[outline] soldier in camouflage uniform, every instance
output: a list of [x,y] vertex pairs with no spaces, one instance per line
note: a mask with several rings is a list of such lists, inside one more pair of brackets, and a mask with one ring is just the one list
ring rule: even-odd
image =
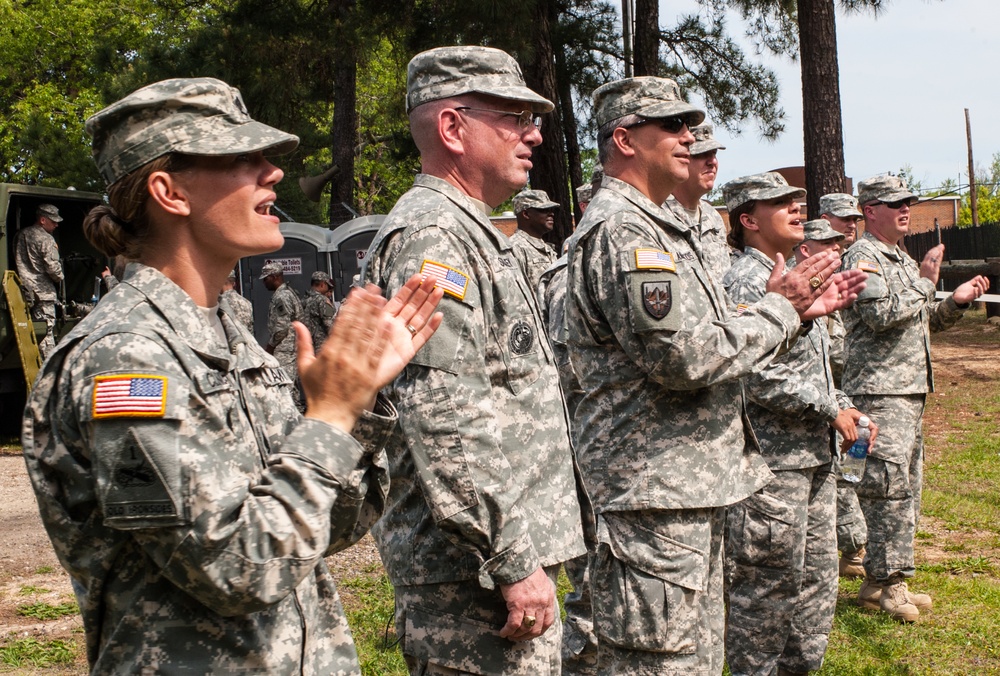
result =
[[408,66],[407,105],[413,137],[421,152],[422,172],[390,212],[369,249],[362,276],[391,290],[414,272],[433,278],[444,292],[442,328],[391,387],[391,398],[399,410],[402,434],[388,445],[392,484],[386,513],[373,532],[395,592],[397,636],[411,673],[558,674],[561,633],[553,584],[560,563],[584,553],[580,502],[565,410],[555,363],[533,290],[522,272],[509,239],[489,222],[488,213],[526,183],[532,148],[541,142],[536,115],[554,109],[552,103],[525,87],[517,62],[500,50],[482,47],[445,47],[417,54]]
[[690,149],[691,158],[688,179],[678,185],[664,206],[676,219],[686,222],[691,230],[701,238],[701,246],[706,261],[719,280],[723,277],[731,265],[730,250],[726,240],[727,232],[725,224],[717,209],[703,198],[714,188],[719,166],[717,151],[726,149],[714,136],[714,126],[706,123],[694,127],[690,130],[695,139]]
[[[292,322],[302,320],[302,305],[298,295],[284,280],[282,263],[276,262],[268,262],[262,268],[259,279],[264,281],[265,288],[273,292],[269,307],[268,318],[268,341],[265,347],[266,352],[273,355],[288,374],[293,383],[297,383],[296,342],[296,335],[292,328]],[[299,409],[303,410],[304,403],[297,385],[293,389],[293,396]]]
[[224,299],[237,322],[246,327],[252,335],[254,329],[253,310],[252,303],[235,290],[236,279],[236,271],[232,270],[223,286],[223,290],[219,299],[221,304]]
[[923,455],[922,416],[927,391],[934,391],[929,333],[950,328],[977,297],[987,290],[990,283],[981,275],[959,286],[949,298],[936,302],[935,294],[944,248],[941,244],[929,250],[919,265],[898,245],[909,229],[910,206],[917,198],[900,178],[882,174],[859,183],[859,198],[865,217],[866,231],[844,255],[844,269],[868,271],[868,286],[853,307],[842,312],[846,330],[846,356],[842,387],[860,409],[868,411],[881,427],[880,443],[870,450],[863,479],[855,488],[867,523],[868,541],[864,563],[866,579],[858,595],[861,605],[884,611],[900,621],[912,621],[932,606],[929,595],[909,593],[905,579],[914,576],[913,540],[920,512]]
[[431,315],[437,294],[414,278],[405,294],[388,303],[372,290],[356,292],[351,312],[318,358],[304,354],[302,374],[310,407],[305,419],[294,409],[287,374],[228,313],[210,310],[227,274],[240,256],[265,253],[282,245],[277,219],[268,213],[281,172],[262,153],[291,151],[298,139],[249,119],[238,91],[214,78],[166,80],[139,90],[87,120],[97,163],[109,185],[109,206],[98,206],[83,225],[92,244],[109,256],[127,252],[132,259],[120,284],[62,341],[39,374],[25,412],[22,445],[42,517],[61,563],[72,577],[86,632],[87,657],[92,673],[175,673],[360,674],[358,661],[338,595],[323,557],[358,540],[380,513],[389,484],[382,444],[397,419],[391,404],[380,398],[371,412],[363,411],[441,321]]
[[46,323],[46,332],[38,347],[43,360],[50,354],[55,345],[54,335],[59,285],[63,282],[64,277],[57,244],[52,234],[63,219],[54,205],[42,204],[37,209],[35,222],[30,226],[19,231],[15,237],[14,250],[15,267],[22,284],[27,292],[32,320]]
[[590,567],[595,629],[599,643],[600,674],[721,673],[723,666],[722,548],[725,507],[748,496],[766,483],[771,476],[757,449],[744,409],[740,378],[762,367],[799,337],[802,320],[837,308],[856,294],[860,274],[833,277],[837,257],[824,253],[767,282],[770,293],[738,317],[703,255],[700,236],[661,207],[674,188],[688,177],[689,146],[695,141],[687,128],[703,121],[704,113],[684,101],[674,81],[649,76],[609,82],[593,94],[598,125],[598,148],[606,176],[569,244],[566,325],[569,354],[584,393],[574,415],[575,450],[598,515],[598,545]]
[[517,221],[517,229],[510,239],[512,245],[532,288],[536,287],[541,274],[557,260],[558,256],[553,245],[545,241],[541,238],[551,231],[554,225],[554,214],[561,205],[550,200],[546,192],[542,190],[523,190],[513,198],[513,206]]
[[[852,483],[840,478],[839,467],[834,469],[837,476],[837,543],[841,556],[839,560],[839,576],[847,578],[864,577],[863,559],[865,553],[864,546],[867,541],[867,527]],[[843,193],[831,193],[820,197],[819,208],[822,218],[828,221],[833,229],[844,236],[839,247],[844,251],[853,244],[857,237],[858,224],[863,218],[857,199],[851,195]],[[839,389],[841,384],[844,360],[844,345],[846,334],[841,315],[838,311],[827,316],[827,326],[830,337],[830,362],[835,384]]]
[[577,187],[575,192],[576,197],[581,213],[585,211],[591,200],[593,191],[592,185],[588,183]]
[[338,311],[329,297],[332,289],[329,274],[323,271],[315,271],[311,277],[311,288],[304,304],[302,321],[310,333],[314,350],[318,351],[326,339]]
[[[829,341],[824,321],[817,321],[790,349],[744,380],[747,411],[760,444],[761,453],[775,477],[766,487],[727,509],[726,553],[729,573],[726,655],[732,675],[804,674],[821,668],[833,619],[837,593],[836,496],[833,457],[834,429],[852,444],[857,437],[855,426],[861,415],[834,385],[829,366]],[[805,197],[805,190],[788,186],[777,172],[739,178],[724,185],[723,191],[730,213],[743,212],[729,227],[743,230],[744,252],[723,279],[730,299],[744,309],[762,300],[778,254],[803,260],[811,254],[808,241],[843,239],[824,219],[802,223],[797,198]],[[756,204],[749,210],[740,210],[749,199]]]
[[[567,676],[588,676],[597,674],[597,638],[593,630],[593,618],[588,567],[588,554],[564,562],[564,568],[573,589],[565,595],[563,606],[566,616],[563,626],[562,653],[562,675]],[[567,259],[565,255],[541,274],[538,287],[538,298],[543,319],[556,361],[560,379],[571,423],[577,406],[584,393],[570,361],[566,342],[565,307],[568,274]]]

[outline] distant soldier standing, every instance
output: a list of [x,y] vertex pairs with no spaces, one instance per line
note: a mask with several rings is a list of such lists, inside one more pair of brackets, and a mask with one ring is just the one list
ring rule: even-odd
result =
[[[839,561],[839,576],[847,578],[864,577],[863,559],[868,536],[866,523],[856,495],[854,484],[840,479],[838,470],[837,487],[837,535],[838,549],[841,553]],[[859,222],[863,219],[857,198],[847,193],[832,193],[821,196],[819,206],[821,218],[826,219],[834,230],[843,235],[840,247],[844,252],[856,241]],[[841,387],[844,364],[844,347],[846,333],[840,311],[827,316],[827,326],[830,337],[830,364],[836,387]]]
[[719,279],[727,272],[731,264],[731,250],[726,241],[727,233],[725,224],[717,209],[703,198],[713,189],[718,175],[719,164],[717,152],[726,148],[714,137],[713,125],[705,123],[696,126],[690,130],[695,139],[690,149],[691,156],[688,179],[678,185],[663,206],[675,216],[687,223],[698,237],[698,243],[703,257],[712,268]]
[[252,303],[235,290],[236,278],[236,271],[232,270],[223,286],[223,290],[220,296],[220,300],[225,299],[238,322],[247,328],[252,335],[254,329],[253,310]]
[[314,350],[318,350],[325,340],[336,316],[337,310],[329,296],[332,289],[329,274],[323,271],[315,271],[311,277],[311,287],[303,307],[303,322],[310,332]]
[[273,354],[292,381],[293,398],[301,411],[303,401],[297,387],[296,336],[291,326],[293,321],[300,321],[302,314],[302,304],[296,292],[284,281],[283,266],[277,262],[269,262],[262,267],[260,278],[268,290],[274,292],[269,305],[268,324],[268,341],[264,351]]
[[881,175],[859,182],[859,199],[865,215],[866,232],[844,255],[844,269],[868,272],[868,286],[843,314],[847,334],[843,389],[857,405],[880,423],[880,443],[870,451],[863,479],[855,488],[867,523],[868,541],[864,565],[866,578],[859,593],[859,604],[884,611],[899,621],[913,621],[933,603],[927,594],[910,594],[905,580],[915,574],[913,542],[920,511],[923,461],[922,419],[927,391],[934,391],[929,333],[950,328],[989,286],[988,280],[980,275],[957,287],[951,296],[939,302],[934,298],[944,249],[942,244],[930,249],[919,265],[898,245],[910,228],[910,205],[918,199],[900,177]]
[[553,245],[541,239],[553,229],[555,212],[561,205],[550,200],[548,194],[542,190],[525,190],[514,196],[513,205],[517,221],[517,229],[510,239],[516,254],[521,262],[532,289],[536,286],[541,275],[559,257]]
[[46,322],[46,333],[39,345],[39,350],[44,360],[55,346],[55,306],[58,299],[58,289],[64,278],[57,245],[52,234],[63,219],[53,204],[41,204],[36,211],[36,221],[30,226],[19,231],[15,239],[15,266],[22,283],[30,295],[32,320]]

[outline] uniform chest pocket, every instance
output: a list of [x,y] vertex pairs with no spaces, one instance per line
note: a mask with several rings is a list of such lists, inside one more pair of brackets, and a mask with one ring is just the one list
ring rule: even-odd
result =
[[492,334],[504,362],[507,385],[516,396],[539,379],[544,359],[543,347],[540,343],[545,337],[538,335],[534,314],[526,313],[501,317],[491,328]]

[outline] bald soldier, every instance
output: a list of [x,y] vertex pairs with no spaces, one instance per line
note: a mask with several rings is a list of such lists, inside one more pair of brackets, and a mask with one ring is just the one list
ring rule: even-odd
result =
[[846,357],[842,387],[858,407],[880,422],[880,442],[870,449],[863,478],[855,489],[869,530],[864,562],[865,580],[859,592],[860,605],[882,611],[900,621],[914,621],[933,604],[929,595],[909,593],[907,579],[914,576],[913,541],[920,512],[923,460],[922,418],[927,391],[934,391],[929,333],[950,328],[989,286],[987,278],[978,276],[958,286],[950,297],[938,302],[934,296],[945,246],[931,247],[919,265],[899,246],[910,226],[910,205],[918,199],[901,177],[880,175],[859,182],[859,198],[865,217],[866,231],[844,254],[844,270],[861,270],[869,273],[869,284],[853,306],[843,312],[846,334]]
[[605,84],[592,94],[598,128],[598,149],[605,175],[568,247],[569,272],[565,319],[569,356],[584,393],[573,416],[576,453],[598,515],[598,545],[590,569],[599,674],[722,673],[723,661],[722,541],[726,506],[756,491],[771,477],[757,449],[744,412],[741,377],[761,368],[798,339],[805,321],[851,301],[864,274],[835,275],[837,257],[824,253],[806,260],[782,276],[783,262],[768,279],[766,296],[737,317],[709,263],[703,259],[690,226],[660,206],[688,175],[692,127],[703,121],[704,113],[685,101],[673,80],[642,76]]
[[[847,578],[864,577],[863,561],[867,539],[867,528],[853,484],[840,478],[838,471],[837,488],[837,535],[838,549],[841,553],[839,560],[839,576]],[[863,218],[857,198],[847,193],[831,193],[821,196],[819,206],[821,217],[829,222],[833,230],[841,234],[840,248],[845,251],[856,241],[859,223]],[[841,314],[837,312],[827,316],[827,326],[830,337],[830,364],[836,387],[840,387],[843,374],[845,331]]]
[[559,258],[553,245],[541,239],[553,230],[555,213],[561,205],[549,199],[548,193],[542,190],[523,190],[514,197],[513,206],[517,221],[517,229],[510,239],[516,253],[523,266],[532,288],[536,286],[541,274]]
[[391,293],[414,272],[433,277],[446,294],[438,309],[445,315],[438,334],[391,386],[389,393],[399,411],[402,434],[388,443],[392,482],[385,515],[373,532],[395,592],[396,629],[407,664],[412,674],[560,674],[560,631],[554,584],[560,563],[585,553],[580,502],[565,410],[553,354],[539,312],[534,289],[520,269],[511,241],[489,221],[488,214],[526,184],[532,149],[541,142],[539,114],[553,110],[553,104],[526,87],[518,64],[503,51],[482,47],[444,47],[416,55],[408,66],[407,106],[412,134],[421,155],[422,172],[390,212],[370,247],[362,275]]

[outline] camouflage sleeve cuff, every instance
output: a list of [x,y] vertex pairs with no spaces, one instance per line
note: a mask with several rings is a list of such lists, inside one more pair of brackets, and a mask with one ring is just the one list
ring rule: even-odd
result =
[[847,394],[837,388],[834,392],[840,410],[845,410],[850,409],[855,407],[853,403]]
[[803,323],[791,302],[778,293],[768,292],[756,303],[755,308],[761,313],[774,317],[785,328],[786,338],[794,338],[803,333]]
[[487,561],[479,568],[479,584],[486,589],[494,589],[497,584],[509,585],[526,578],[541,565],[529,536],[523,536],[512,546]]
[[372,411],[364,411],[362,415],[357,421],[352,431],[352,436],[364,447],[366,454],[375,454],[383,448],[394,430],[398,420],[398,415],[394,405],[380,392],[377,397]]
[[932,302],[935,298],[936,288],[935,284],[926,278],[920,277],[914,283],[914,287],[919,291],[923,292],[927,300]]
[[321,420],[310,418],[303,418],[282,443],[278,454],[299,455],[319,465],[340,482],[345,488],[350,479],[355,473],[366,454],[365,449],[353,438],[337,428]]
[[960,315],[972,307],[972,303],[958,304],[954,299],[952,295],[950,295],[942,301],[943,308],[946,314],[951,315],[958,314]]

